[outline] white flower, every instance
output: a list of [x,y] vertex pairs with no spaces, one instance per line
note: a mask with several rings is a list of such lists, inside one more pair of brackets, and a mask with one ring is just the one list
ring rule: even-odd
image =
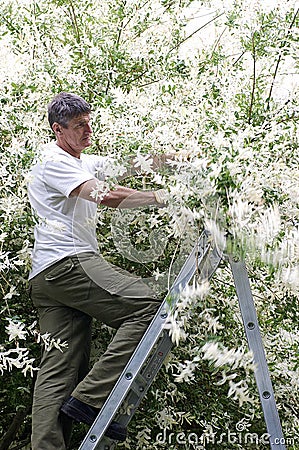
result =
[[200,359],[199,357],[195,357],[192,361],[187,360],[183,363],[179,363],[179,368],[178,366],[179,373],[175,375],[175,381],[178,382],[188,382],[194,380],[195,376],[195,371],[198,366],[198,362]]
[[114,101],[116,105],[120,105],[124,103],[125,102],[127,97],[123,90],[119,87],[114,87],[110,90],[112,97],[113,95],[113,101]]
[[18,294],[17,289],[15,286],[11,286],[10,289],[10,291],[2,298],[5,300],[9,300],[14,296],[19,296],[19,292]]
[[218,357],[220,353],[219,351],[219,347],[217,342],[207,342],[201,349],[201,350],[204,354],[203,359],[213,360],[217,360]]
[[2,375],[5,370],[11,371],[14,367],[22,370],[22,372],[25,376],[29,370],[32,377],[34,371],[39,369],[33,367],[34,358],[28,358],[29,350],[26,348],[20,348],[17,344],[16,348],[7,350],[3,348],[0,349],[0,371]]
[[3,232],[0,234],[0,242],[5,242],[6,237],[7,239],[8,233],[4,232]]
[[124,163],[119,162],[117,158],[112,154],[112,155],[107,156],[107,157],[104,162],[104,166],[99,168],[96,175],[98,179],[103,179],[104,175],[106,177],[113,178],[120,177],[125,174],[127,170]]
[[134,167],[140,167],[141,172],[146,173],[152,173],[153,171],[152,166],[153,162],[153,158],[149,155],[145,155],[145,156],[139,153],[138,153],[135,159],[134,160]]
[[225,384],[226,382],[236,378],[237,376],[237,374],[235,373],[231,374],[227,374],[226,371],[222,371],[222,379],[216,383],[216,385],[220,385],[218,386]]
[[160,272],[158,268],[153,272],[153,276],[156,282],[157,281],[159,280],[159,278],[163,278],[165,275],[165,274]]
[[247,383],[243,380],[239,381],[240,382],[234,383],[231,379],[229,382],[229,386],[228,397],[233,397],[233,399],[238,400],[241,407],[244,402],[248,402],[253,403],[253,397],[249,395]]
[[206,229],[210,232],[212,236],[211,237],[214,241],[216,245],[220,250],[222,252],[225,248],[226,243],[225,230],[221,229],[219,225],[216,221],[217,220],[212,220],[207,218],[206,220],[205,218]]
[[238,367],[242,367],[246,368],[253,369],[252,361],[253,357],[252,352],[245,351],[243,348],[233,349],[235,348],[229,349],[223,346],[217,342],[207,342],[201,349],[203,354],[203,358],[213,362],[215,368],[221,367],[225,365],[229,365],[234,370]]
[[266,210],[262,213],[260,213],[260,223],[257,230],[257,234],[264,243],[271,243],[274,237],[278,234],[281,229],[281,219],[279,209],[277,205],[274,205]]
[[296,267],[288,267],[282,270],[282,276],[281,274],[282,280],[286,285],[290,285],[296,287],[298,287],[299,285],[299,266],[294,266]]
[[97,180],[96,183],[96,188],[95,188],[91,191],[90,196],[97,201],[101,201],[109,194],[110,190],[108,183],[105,183],[107,182]]
[[8,333],[9,337],[9,341],[11,341],[17,339],[26,339],[26,335],[28,335],[28,331],[25,330],[25,324],[20,322],[10,320],[9,318],[9,323],[6,327],[6,332]]
[[56,339],[52,338],[50,333],[47,333],[41,334],[36,330],[32,330],[32,334],[35,336],[37,343],[43,343],[44,346],[46,351],[50,351],[54,347],[60,351],[63,352],[63,348],[67,347],[68,345],[67,341],[62,342],[60,338]]
[[182,326],[182,324],[178,323],[175,318],[174,315],[170,314],[169,315],[165,324],[164,327],[169,330],[169,334],[171,337],[173,343],[178,346],[180,341],[186,339],[187,335],[184,330]]

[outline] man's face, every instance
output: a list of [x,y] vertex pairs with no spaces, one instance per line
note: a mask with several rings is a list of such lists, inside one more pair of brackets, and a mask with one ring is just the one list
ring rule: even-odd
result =
[[80,155],[83,149],[91,145],[91,136],[92,132],[91,125],[91,119],[90,114],[83,114],[70,120],[68,123],[67,129],[58,124],[53,124],[53,129],[56,135],[57,139],[57,144],[66,151],[76,157],[80,157]]

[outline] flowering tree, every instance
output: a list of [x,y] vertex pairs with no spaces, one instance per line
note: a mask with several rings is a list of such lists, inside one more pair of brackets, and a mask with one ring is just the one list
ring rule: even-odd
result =
[[[207,227],[220,247],[226,252],[238,253],[246,260],[285,436],[291,449],[299,446],[298,311],[299,236],[298,221],[299,180],[296,150],[298,146],[298,5],[291,1],[254,1],[88,0],[81,2],[74,0],[0,0],[1,53],[0,57],[1,121],[1,193],[0,208],[1,344],[0,348],[1,400],[0,448],[23,448],[29,443],[31,390],[38,364],[40,344],[62,348],[68,343],[54,342],[51,336],[39,334],[36,316],[26,290],[34,223],[28,204],[26,187],[30,165],[39,146],[51,138],[45,115],[47,102],[60,90],[76,92],[87,99],[93,106],[94,145],[89,151],[110,156],[110,182],[125,169],[128,160],[133,158],[138,175],[126,180],[133,187],[168,189],[168,206],[163,209],[146,209],[136,212],[99,210],[99,245],[106,258],[143,277],[163,295],[201,230]],[[147,396],[145,409],[141,407],[132,423],[130,437],[121,447],[134,449],[221,448],[246,448],[245,432],[260,438],[266,432],[253,375],[252,355],[248,352],[231,275],[224,262],[209,285],[195,285],[183,293],[168,323],[171,335],[178,345]],[[111,331],[98,325],[95,331],[94,355],[99,352]],[[153,156],[173,154],[166,168],[154,169]],[[85,432],[79,426],[72,439],[76,449]],[[269,448],[269,442],[258,440],[258,448]]]

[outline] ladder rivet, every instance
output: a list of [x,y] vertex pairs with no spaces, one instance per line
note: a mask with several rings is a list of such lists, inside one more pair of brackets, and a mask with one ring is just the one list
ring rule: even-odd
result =
[[255,324],[253,322],[249,322],[247,325],[248,329],[253,330],[255,328]]
[[95,435],[91,435],[89,438],[90,441],[94,443],[95,442],[97,441],[97,436]]
[[264,397],[262,398],[269,399],[271,396],[270,392],[266,391],[264,391],[262,395]]
[[128,380],[131,380],[133,377],[132,373],[129,372],[125,374],[125,378]]
[[139,389],[140,392],[143,392],[144,391],[144,387],[142,386],[140,386]]
[[161,317],[162,319],[166,319],[167,318],[167,314],[168,313],[165,312],[161,313]]

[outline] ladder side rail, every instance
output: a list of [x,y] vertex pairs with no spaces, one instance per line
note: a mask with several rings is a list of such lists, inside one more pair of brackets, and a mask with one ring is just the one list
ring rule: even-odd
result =
[[249,349],[253,352],[254,362],[257,366],[255,370],[255,377],[263,410],[271,449],[280,450],[286,450],[283,434],[272,385],[261,334],[254,302],[250,286],[247,270],[244,261],[234,261],[230,256],[229,260],[232,271],[240,309]]
[[[150,360],[142,370],[140,374],[137,374],[125,400],[125,402],[115,416],[116,421],[127,427],[151,385],[156,375],[160,369],[165,359],[173,346],[171,339],[165,329],[163,332],[163,336],[155,352],[151,357]],[[117,444],[113,441],[104,435],[96,445],[96,450],[113,450]],[[162,356],[157,357],[158,353],[162,353]],[[156,358],[159,360],[157,364]]]
[[149,360],[135,378],[132,388],[129,392],[125,402],[129,412],[120,412],[117,416],[117,421],[124,425],[128,425],[134,414],[151,385],[153,381],[171,350],[174,345],[166,329],[163,332],[156,349],[150,357]]
[[97,446],[103,436],[106,429],[117,411],[121,406],[126,396],[133,384],[134,380],[141,368],[144,362],[148,357],[152,348],[156,343],[163,329],[167,316],[164,315],[164,302],[159,309],[159,313],[155,318],[147,332],[142,339],[138,347],[138,351],[136,351],[122,373],[101,410],[95,421],[91,427],[80,447],[79,450],[92,450],[102,448]]
[[[111,442],[104,435],[106,429],[125,399],[133,385],[136,378],[162,333],[166,322],[169,308],[169,301],[174,306],[179,294],[187,285],[197,271],[203,270],[204,276],[210,278],[218,266],[222,257],[215,246],[210,254],[211,245],[209,232],[204,231],[186,261],[169,292],[152,321],[127,365],[121,375],[96,419],[80,446],[79,450],[109,449],[114,447],[106,445],[101,447],[101,440],[104,442]],[[155,372],[156,375],[167,355],[168,351],[163,357]],[[149,384],[143,394],[139,395],[143,397],[149,386]],[[209,264],[206,268],[207,259]]]

